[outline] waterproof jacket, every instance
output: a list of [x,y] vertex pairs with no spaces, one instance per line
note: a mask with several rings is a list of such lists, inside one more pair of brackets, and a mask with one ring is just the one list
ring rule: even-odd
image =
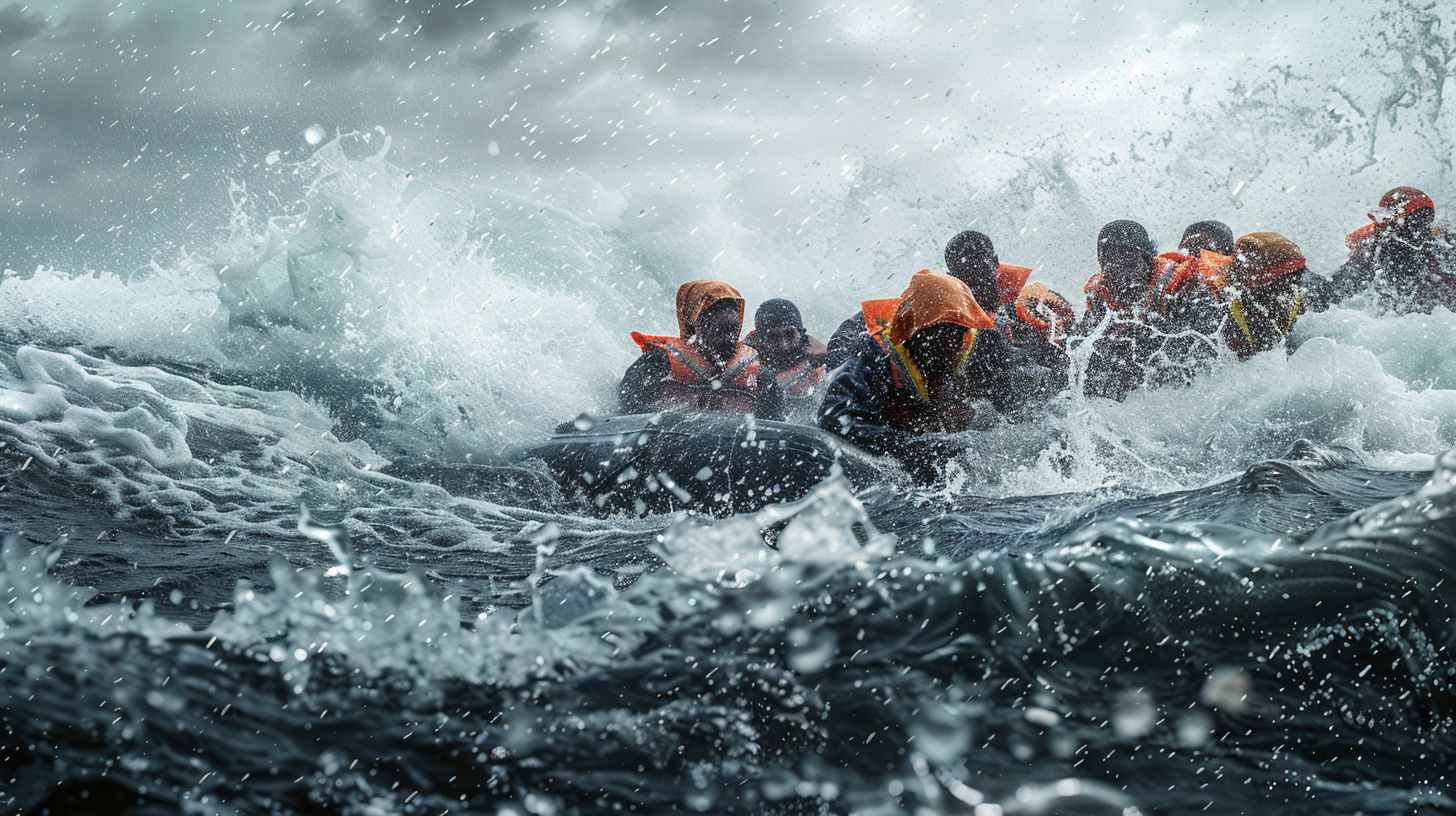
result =
[[[922,289],[937,287],[943,290],[954,288],[941,282],[921,279],[949,277],[923,272],[916,276],[890,321],[832,376],[819,412],[819,425],[874,453],[896,455],[918,473],[926,474],[925,448],[916,441],[923,434],[967,430],[987,407],[998,413],[1013,411],[1036,392],[1047,390],[1040,368],[1018,365],[1015,351],[971,297],[936,308],[923,308]],[[924,382],[904,346],[916,331],[941,322],[951,322],[968,326],[962,364],[940,382]],[[868,320],[875,320],[876,302],[867,302]]]
[[1243,236],[1236,241],[1234,258],[1228,269],[1221,292],[1221,299],[1227,312],[1222,324],[1222,336],[1226,344],[1242,359],[1279,346],[1292,329],[1303,309],[1302,277],[1305,266],[1305,258],[1297,245],[1276,233],[1262,232]]
[[1372,225],[1349,236],[1348,244],[1352,247],[1351,255],[1333,278],[1326,280],[1312,274],[1305,274],[1307,308],[1311,311],[1322,311],[1358,294],[1368,291],[1380,309],[1401,313],[1416,312],[1429,313],[1439,305],[1456,312],[1456,250],[1445,236],[1434,230],[1412,241],[1400,237],[1393,229],[1371,229]]

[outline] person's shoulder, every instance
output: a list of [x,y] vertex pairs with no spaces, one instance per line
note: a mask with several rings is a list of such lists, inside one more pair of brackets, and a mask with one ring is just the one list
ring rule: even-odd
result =
[[872,378],[882,372],[888,371],[890,366],[889,353],[866,334],[855,343],[849,355],[834,371],[834,378],[843,376],[862,379],[868,377]]
[[654,346],[644,349],[638,357],[632,364],[629,370],[638,370],[643,369],[652,370],[658,368],[669,368],[671,363],[668,353],[664,348]]

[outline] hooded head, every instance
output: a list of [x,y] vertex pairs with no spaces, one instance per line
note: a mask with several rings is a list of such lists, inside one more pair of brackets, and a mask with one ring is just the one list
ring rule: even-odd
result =
[[1403,238],[1412,239],[1431,232],[1435,214],[1433,200],[1423,192],[1413,187],[1402,186],[1392,189],[1381,198],[1379,208],[1369,216],[1379,230],[1392,229]]
[[1117,301],[1128,303],[1140,302],[1150,287],[1156,249],[1145,228],[1139,223],[1127,219],[1108,223],[1099,233],[1097,241],[1098,262],[1101,268],[1103,284]]
[[1434,211],[1434,204],[1431,198],[1421,191],[1413,187],[1403,186],[1392,189],[1381,198],[1379,206],[1396,218],[1408,215],[1422,209],[1429,209]]
[[762,361],[777,369],[783,369],[794,363],[802,356],[808,341],[799,310],[794,303],[785,299],[777,298],[763,302],[757,309],[754,318],[754,338],[752,343],[759,353]]
[[935,380],[952,372],[961,364],[974,336],[968,330],[994,327],[994,322],[981,308],[967,286],[957,278],[922,270],[913,276],[909,286],[902,294],[900,302],[888,328],[888,339],[893,345],[907,349],[911,357],[926,379]]
[[681,339],[694,342],[702,349],[721,359],[729,359],[737,348],[744,310],[744,300],[736,289],[721,281],[704,279],[691,281],[682,285],[677,292],[676,307]]
[[998,288],[999,260],[989,237],[979,232],[967,230],[956,235],[948,243],[944,252],[946,266],[949,274],[964,283],[971,291],[976,300],[987,308],[995,309],[1001,301]]
[[1299,247],[1287,238],[1273,232],[1257,232],[1240,237],[1235,244],[1233,255],[1234,259],[1229,268],[1228,277],[1231,283],[1249,289],[1261,288],[1293,275],[1299,275],[1305,266],[1305,259]]
[[1195,223],[1187,227],[1181,239],[1179,248],[1182,253],[1195,258],[1201,250],[1206,250],[1227,256],[1234,252],[1234,237],[1230,227],[1220,221],[1210,220]]

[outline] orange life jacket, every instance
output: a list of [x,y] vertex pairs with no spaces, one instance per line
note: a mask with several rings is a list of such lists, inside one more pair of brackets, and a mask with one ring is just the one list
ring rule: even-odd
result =
[[900,303],[900,298],[887,298],[861,302],[866,332],[884,349],[889,350],[888,339],[884,336]]
[[660,410],[677,410],[725,413],[751,413],[754,409],[759,364],[756,351],[740,342],[733,358],[721,368],[708,361],[698,350],[679,337],[667,336],[648,336],[635,331],[630,335],[642,351],[661,350],[667,354],[670,364],[669,381],[655,407]]
[[997,285],[1000,302],[988,310],[995,312],[995,308],[1015,302],[1022,292],[1030,275],[1033,270],[1027,267],[1016,266],[1005,264],[1000,264],[998,273]]
[[787,397],[802,398],[810,395],[819,387],[827,370],[822,360],[828,351],[822,342],[811,336],[808,340],[806,355],[797,365],[778,373],[777,382]]
[[1380,225],[1376,223],[1372,222],[1361,227],[1346,236],[1345,243],[1348,249],[1352,251],[1358,250],[1377,234],[1378,234]]
[[[888,405],[883,414],[884,421],[892,427],[903,429],[917,428],[922,423],[912,420],[924,413],[924,408],[932,404],[930,392],[919,371],[905,349],[890,342],[888,336],[888,327],[900,304],[900,298],[888,298],[862,302],[866,331],[890,355],[892,384],[903,398],[899,407]],[[977,329],[968,329],[966,342],[962,349],[959,368],[967,361],[977,333]],[[936,409],[937,414],[944,412]]]
[[[892,344],[889,353],[893,389],[888,395],[880,416],[881,421],[886,425],[897,430],[915,433],[958,432],[969,427],[976,414],[971,401],[949,393],[937,399],[904,348]],[[969,344],[962,355],[961,364],[969,357]],[[977,330],[968,329],[972,345]],[[954,375],[947,379],[953,381]]]
[[[1018,320],[1049,341],[1060,344],[1065,337],[1067,329],[1075,320],[1075,313],[1070,303],[1040,282],[1025,285],[1014,300],[1014,315]],[[1008,324],[1004,327],[1008,339],[1013,339],[1012,327]]]
[[[1224,330],[1225,342],[1242,360],[1268,348],[1279,338],[1285,337],[1291,332],[1304,308],[1302,288],[1296,286],[1293,290],[1293,303],[1288,313],[1277,320],[1272,316],[1265,319],[1262,325],[1251,325],[1248,312],[1241,298],[1236,298],[1227,303],[1232,320],[1232,325],[1226,324]],[[1233,328],[1238,329],[1238,334],[1234,333]]]
[[1225,272],[1234,260],[1233,256],[1213,252],[1209,250],[1202,250],[1194,257],[1184,256],[1178,253],[1167,253],[1159,258],[1178,259],[1167,270],[1162,280],[1160,295],[1160,306],[1166,309],[1171,299],[1189,283],[1201,284],[1214,296],[1220,296],[1226,283]]

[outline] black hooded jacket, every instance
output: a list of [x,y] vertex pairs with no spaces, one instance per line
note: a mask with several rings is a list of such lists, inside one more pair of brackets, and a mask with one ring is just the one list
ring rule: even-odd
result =
[[[998,414],[1008,414],[1032,401],[1049,397],[1067,386],[1064,370],[1059,381],[1054,372],[1035,364],[1011,346],[1002,333],[990,329],[979,332],[969,360],[961,371],[931,389],[932,404],[922,402],[913,387],[896,387],[892,353],[882,348],[866,334],[860,348],[832,377],[819,410],[819,426],[875,454],[896,456],[921,481],[933,479],[936,466],[954,452],[922,439],[923,434],[967,431],[979,414],[977,402]],[[899,417],[898,427],[891,425],[891,416]]]

